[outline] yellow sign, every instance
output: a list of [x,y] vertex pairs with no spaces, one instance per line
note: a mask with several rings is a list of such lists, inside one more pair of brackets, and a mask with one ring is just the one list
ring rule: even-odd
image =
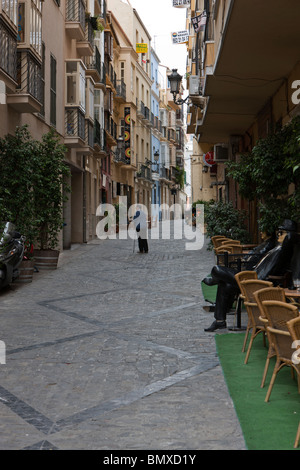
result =
[[148,44],[146,43],[137,43],[136,46],[136,52],[139,53],[147,53],[148,51]]

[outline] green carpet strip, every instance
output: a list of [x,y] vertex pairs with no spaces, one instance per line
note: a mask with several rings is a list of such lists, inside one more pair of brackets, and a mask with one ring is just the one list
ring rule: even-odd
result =
[[293,380],[290,367],[284,367],[278,374],[268,403],[264,402],[276,358],[271,360],[264,389],[260,387],[267,353],[267,348],[263,346],[262,334],[255,339],[249,358],[248,364],[244,365],[245,353],[241,353],[245,333],[234,333],[232,334],[215,334],[218,353],[226,382],[235,407],[238,418],[240,422],[247,448],[251,450],[293,450],[297,430],[300,419],[300,395],[298,391],[296,374]]

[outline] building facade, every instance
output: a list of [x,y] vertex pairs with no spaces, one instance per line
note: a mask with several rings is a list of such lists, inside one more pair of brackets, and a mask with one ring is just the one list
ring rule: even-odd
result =
[[26,124],[33,138],[39,140],[53,127],[66,149],[65,160],[70,168],[70,178],[68,182],[72,192],[64,206],[64,227],[61,234],[60,249],[68,249],[73,243],[85,243],[96,237],[96,228],[99,217],[99,206],[103,203],[118,204],[120,196],[127,196],[128,206],[135,203],[142,203],[147,207],[151,216],[151,204],[172,203],[171,191],[176,182],[176,166],[180,166],[182,134],[178,129],[179,122],[176,118],[177,108],[171,101],[166,86],[162,92],[157,75],[159,60],[151,46],[151,38],[138,13],[129,3],[115,0],[3,0],[0,5],[0,135],[14,134],[16,127]]
[[[248,210],[248,222],[251,233],[258,235],[257,222],[257,205],[253,202],[240,199],[237,184],[226,175],[226,161],[238,161],[239,155],[252,149],[258,140],[267,136],[287,123],[299,112],[299,106],[292,101],[292,84],[300,78],[299,62],[300,58],[299,51],[300,39],[297,30],[297,21],[300,11],[300,6],[297,1],[291,0],[287,8],[281,1],[242,2],[219,0],[191,0],[191,7],[188,11],[188,25],[193,33],[190,39],[189,49],[189,91],[194,104],[201,107],[190,106],[188,131],[195,136],[194,155],[198,154],[200,159],[209,151],[214,152],[214,160],[217,166],[214,178],[210,185],[217,199],[231,200],[236,208]],[[196,33],[192,24],[196,16],[200,17],[204,13],[203,25]]]

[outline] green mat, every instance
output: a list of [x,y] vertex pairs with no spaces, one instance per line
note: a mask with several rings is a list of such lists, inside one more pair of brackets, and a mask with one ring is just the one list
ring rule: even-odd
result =
[[231,396],[240,422],[247,448],[251,450],[293,450],[297,430],[300,419],[300,396],[298,392],[297,379],[293,379],[290,367],[284,367],[278,374],[268,403],[264,402],[276,358],[271,360],[264,389],[260,387],[265,363],[267,350],[263,345],[262,336],[258,336],[254,341],[248,363],[244,365],[245,353],[241,352],[245,333],[234,333],[232,334],[216,334],[215,336],[218,353],[227,385]]
[[[216,301],[217,290],[218,286],[217,285],[209,286],[207,286],[202,280],[201,285],[202,293],[205,301],[212,303],[215,303]],[[209,275],[205,276],[208,277],[212,277]]]

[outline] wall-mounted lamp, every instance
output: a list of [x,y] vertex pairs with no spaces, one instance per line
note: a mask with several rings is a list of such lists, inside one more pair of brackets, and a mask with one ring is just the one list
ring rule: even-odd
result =
[[202,108],[204,106],[200,106],[195,103],[193,103],[190,97],[191,96],[188,96],[184,99],[180,98],[176,99],[177,95],[181,94],[180,93],[181,83],[183,77],[178,73],[177,69],[172,69],[172,72],[168,77],[170,84],[170,91],[173,96],[173,100],[175,104],[180,105],[187,103],[188,104],[192,104],[197,107],[201,107]]
[[119,136],[119,138],[117,140],[117,149],[119,150],[123,150],[125,147],[125,141],[123,136]]

